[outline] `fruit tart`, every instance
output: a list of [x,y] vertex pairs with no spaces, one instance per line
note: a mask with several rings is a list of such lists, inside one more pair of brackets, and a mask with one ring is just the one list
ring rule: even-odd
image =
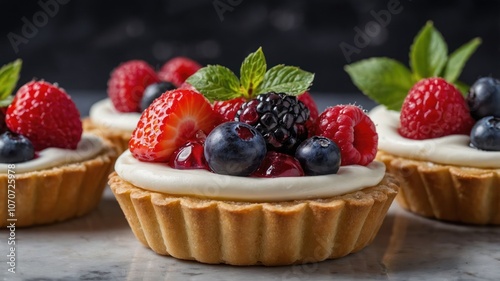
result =
[[[117,155],[114,149],[102,139],[92,134],[82,134],[82,127],[78,110],[69,96],[63,89],[44,81],[31,81],[20,88],[10,104],[2,121],[4,125],[0,137],[0,223],[2,227],[13,224],[18,227],[22,227],[53,223],[84,215],[92,210],[98,205],[110,171]],[[14,89],[16,78],[11,85],[3,84],[4,88]],[[0,71],[4,75],[17,76],[10,71]],[[13,64],[5,66],[12,69]],[[3,83],[8,79],[0,79]]]
[[357,62],[345,68],[356,85],[367,95],[381,104],[370,112],[370,116],[376,124],[380,139],[377,159],[385,163],[389,171],[396,176],[401,183],[401,190],[397,198],[398,203],[405,209],[422,216],[450,222],[483,225],[500,225],[500,81],[491,77],[482,77],[469,88],[457,80],[466,61],[480,44],[480,39],[473,39],[447,57],[447,48],[441,34],[433,27],[432,23],[428,23],[416,37],[410,52],[411,71],[402,64],[394,60],[386,58],[374,58]]
[[108,98],[97,102],[90,109],[89,117],[83,120],[84,131],[93,133],[103,137],[113,143],[120,153],[127,149],[129,140],[143,110],[148,107],[153,100],[166,91],[181,87],[185,87],[183,84],[186,79],[201,67],[198,63],[188,58],[182,57],[175,57],[166,62],[162,67],[158,73],[145,61],[135,60],[124,62],[112,71],[108,84]]
[[[263,53],[260,49],[243,60],[239,79],[231,70],[216,64],[202,68],[187,80],[198,92],[186,89],[168,91],[158,98],[143,112],[129,143],[129,149],[118,158],[114,173],[110,175],[109,184],[121,207],[134,234],[141,243],[161,255],[213,264],[222,263],[234,265],[261,265],[272,266],[314,262],[341,257],[361,250],[372,242],[397,191],[396,180],[386,173],[384,164],[373,160],[376,154],[377,136],[374,124],[361,108],[350,105],[340,105],[329,108],[312,121],[310,112],[317,109],[310,95],[305,96],[305,104],[295,96],[304,93],[311,85],[314,75],[295,67],[279,65],[268,70]],[[232,121],[221,118],[233,115]]]

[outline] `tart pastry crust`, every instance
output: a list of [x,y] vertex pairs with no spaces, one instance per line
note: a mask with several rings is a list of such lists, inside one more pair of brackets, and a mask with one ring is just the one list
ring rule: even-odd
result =
[[340,196],[322,199],[261,203],[230,201],[173,195],[149,191],[132,185],[114,173],[110,175],[109,184],[121,207],[133,232],[140,242],[160,255],[169,255],[176,258],[213,264],[224,263],[234,265],[263,265],[272,266],[314,262],[341,257],[361,250],[373,241],[398,190],[395,179],[388,173],[378,185]]
[[401,188],[396,200],[404,208],[419,215],[440,220],[461,223],[483,225],[500,225],[500,169],[487,169],[446,165],[394,156],[386,152],[378,150],[377,160],[384,162],[388,171],[399,180]]
[[22,227],[46,224],[62,221],[87,214],[98,205],[107,182],[107,178],[117,157],[115,149],[111,146],[105,145],[102,151],[96,156],[88,160],[84,161],[26,173],[16,174],[15,183],[15,189],[9,188],[7,174],[0,174],[0,225],[4,228],[8,223],[9,215],[7,206],[8,198],[8,189],[15,190],[15,211],[16,227]]

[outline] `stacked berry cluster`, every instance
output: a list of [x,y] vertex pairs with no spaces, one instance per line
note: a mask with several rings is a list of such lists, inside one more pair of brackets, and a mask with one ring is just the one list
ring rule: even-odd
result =
[[470,135],[471,146],[482,150],[493,151],[500,151],[500,81],[491,77],[485,77],[477,80],[470,89],[466,98],[451,84],[442,78],[429,78],[421,80],[412,88],[403,103],[400,116],[401,126],[398,131],[402,136],[413,139],[426,139],[440,137],[455,134],[465,134]]
[[35,158],[35,152],[51,147],[70,149],[75,149],[80,141],[82,132],[82,126],[78,109],[70,97],[63,89],[44,81],[32,81],[22,86],[12,100],[11,93],[17,82],[22,62],[17,61],[3,67],[0,71],[0,80],[7,81],[4,85],[4,89],[8,88],[8,93],[2,93],[2,103],[6,100],[7,104],[2,104],[2,110],[0,145],[0,163],[18,163],[27,161]]
[[268,70],[262,50],[258,49],[244,60],[240,72],[240,79],[225,67],[210,65],[199,70],[186,81],[196,90],[180,89],[167,91],[154,101],[143,113],[129,143],[130,151],[137,160],[152,162],[164,162],[177,169],[206,169],[219,174],[259,177],[275,177],[335,174],[341,165],[368,165],[375,157],[378,138],[373,123],[361,108],[353,105],[340,105],[328,108],[318,116],[318,109],[311,96],[307,91],[315,75],[294,67],[279,65]]
[[464,66],[469,58],[481,43],[480,38],[474,38],[449,55],[448,48],[441,33],[434,27],[432,22],[428,22],[416,36],[410,50],[410,70],[398,61],[384,57],[366,59],[349,65],[345,69],[355,84],[363,93],[390,110],[400,111],[400,121],[399,134],[404,137],[418,140],[436,138],[456,134],[463,134],[470,135],[471,146],[485,151],[500,151],[500,81],[491,77],[480,78],[470,87],[458,80]]
[[108,81],[108,94],[116,110],[120,112],[142,112],[158,97],[166,91],[175,89],[183,86],[184,81],[202,67],[195,61],[185,57],[174,57],[168,61],[163,65],[158,73],[147,63],[141,60],[133,60],[123,63],[113,70]]

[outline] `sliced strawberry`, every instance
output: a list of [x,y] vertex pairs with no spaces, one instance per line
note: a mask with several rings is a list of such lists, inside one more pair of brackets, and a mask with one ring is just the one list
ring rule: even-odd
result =
[[223,122],[234,121],[234,118],[237,112],[246,101],[244,98],[237,98],[233,99],[224,101],[218,101],[214,102],[213,107],[215,112],[219,113],[220,117]]
[[133,133],[129,144],[129,148],[134,157],[142,161],[153,162],[164,162],[168,161],[173,152],[188,141],[194,138],[199,130],[207,134],[218,124],[218,115],[213,111],[210,103],[205,97],[198,93],[190,90],[181,89],[177,89],[165,93],[154,101],[142,114],[136,128]]

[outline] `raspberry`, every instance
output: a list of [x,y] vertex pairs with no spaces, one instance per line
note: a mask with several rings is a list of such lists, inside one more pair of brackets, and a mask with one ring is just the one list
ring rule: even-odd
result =
[[108,87],[107,92],[116,110],[123,112],[140,112],[140,103],[146,87],[152,84],[160,81],[152,67],[143,61],[137,60],[133,60],[124,63],[114,69],[108,82]]
[[400,118],[401,127],[399,129],[399,133],[404,137],[412,139],[424,139],[435,138],[453,134],[469,134],[474,122],[470,114],[466,101],[458,90],[452,85],[441,78],[426,78],[415,84],[409,92],[403,103]]
[[7,126],[5,122],[6,112],[8,107],[0,107],[0,134],[6,132],[8,130]]
[[305,124],[309,117],[309,109],[294,96],[290,96],[283,93],[279,93],[269,92],[271,93],[257,95],[257,98],[244,103],[235,116],[235,120],[246,123],[255,127],[263,136],[266,141],[269,150],[272,150],[293,155],[297,146],[308,137],[307,129]]
[[231,100],[223,101],[218,101],[214,102],[213,107],[215,112],[219,113],[220,117],[223,122],[233,121],[235,116],[236,116],[237,111],[241,108],[242,104],[246,101],[244,98],[236,98]]
[[170,158],[174,151],[196,136],[200,130],[207,135],[217,124],[218,116],[212,109],[211,105],[205,97],[194,91],[176,89],[165,93],[154,101],[142,114],[129,142],[129,148],[134,157],[142,161],[153,162],[165,162]]
[[82,125],[79,112],[76,106],[69,96],[64,90],[44,81],[33,81],[26,84],[19,89],[10,106],[8,107],[6,117],[6,123],[11,131],[24,136],[30,140],[37,151],[50,147],[75,149],[81,138],[82,130]]
[[339,105],[327,108],[318,118],[316,121],[317,134],[328,138],[334,141],[340,149],[341,153],[341,165],[351,165],[356,164],[365,166],[372,162],[377,152],[378,136],[374,123],[372,121],[361,108],[353,105]]
[[175,57],[166,62],[162,67],[158,75],[162,81],[172,82],[176,87],[180,87],[185,81],[188,78],[201,68],[201,65],[195,61],[185,57]]

